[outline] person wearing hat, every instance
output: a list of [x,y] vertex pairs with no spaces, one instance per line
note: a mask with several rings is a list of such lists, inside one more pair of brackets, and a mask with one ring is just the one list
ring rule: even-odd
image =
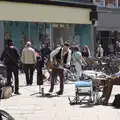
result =
[[32,85],[33,81],[33,75],[35,68],[36,61],[36,57],[35,50],[31,47],[31,43],[32,42],[28,41],[25,46],[25,47],[22,52],[21,61],[22,61],[25,74],[26,78],[26,84],[28,85]]
[[13,85],[12,84],[11,77],[12,79],[12,73],[14,74],[15,82],[15,91],[14,93],[18,95],[20,94],[19,91],[19,84],[18,69],[18,65],[20,58],[20,56],[17,49],[14,45],[12,40],[10,39],[8,39],[6,43],[7,45],[5,49],[3,50],[0,60],[5,63],[4,64],[6,67],[7,77],[7,81],[6,85],[9,86]]

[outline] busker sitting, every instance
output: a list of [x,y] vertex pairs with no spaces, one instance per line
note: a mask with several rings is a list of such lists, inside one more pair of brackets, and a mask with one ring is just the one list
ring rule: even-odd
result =
[[114,75],[113,77],[109,79],[108,83],[104,86],[103,91],[103,93],[101,99],[104,98],[103,103],[103,105],[107,105],[112,91],[113,87],[113,85],[120,85],[120,72],[119,72],[115,74]]

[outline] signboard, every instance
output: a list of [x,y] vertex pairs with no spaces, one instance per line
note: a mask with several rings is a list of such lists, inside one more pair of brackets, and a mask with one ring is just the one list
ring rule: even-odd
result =
[[107,2],[105,5],[106,0],[93,0],[94,4],[95,4],[99,7],[103,7],[112,8],[117,8],[118,6],[118,0],[113,0],[112,2],[108,1]]
[[105,7],[105,0],[94,0],[94,4],[95,4],[99,7]]

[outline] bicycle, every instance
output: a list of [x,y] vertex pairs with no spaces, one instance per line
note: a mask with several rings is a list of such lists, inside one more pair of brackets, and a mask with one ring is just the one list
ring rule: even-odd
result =
[[76,81],[76,72],[75,65],[71,65],[69,68],[65,68],[64,71],[65,79],[66,83],[68,81]]
[[0,120],[15,120],[10,114],[3,110],[0,110]]

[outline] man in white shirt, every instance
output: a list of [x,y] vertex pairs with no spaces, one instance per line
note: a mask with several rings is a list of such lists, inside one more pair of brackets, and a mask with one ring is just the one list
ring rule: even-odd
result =
[[59,95],[63,94],[64,86],[64,67],[66,67],[70,66],[71,56],[71,50],[69,48],[69,44],[70,43],[66,42],[63,47],[59,47],[55,49],[55,50],[51,52],[50,56],[50,60],[54,65],[55,67],[52,68],[52,72],[51,85],[49,92],[53,92],[54,86],[54,82],[57,74],[58,76],[59,74],[60,80],[60,90],[56,93]]
[[23,64],[26,77],[26,84],[28,85],[32,85],[33,81],[33,75],[35,67],[36,61],[35,50],[31,47],[31,43],[29,40],[26,44],[26,47],[23,49],[22,54],[21,60]]

